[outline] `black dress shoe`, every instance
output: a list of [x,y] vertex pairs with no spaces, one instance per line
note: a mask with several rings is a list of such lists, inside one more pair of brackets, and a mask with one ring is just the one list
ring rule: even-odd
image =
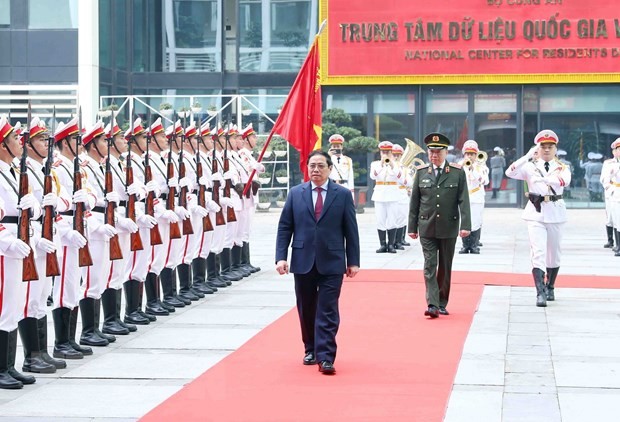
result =
[[440,306],[439,309],[439,314],[444,315],[449,315],[449,313],[445,307]]
[[317,363],[316,358],[314,352],[307,352],[304,357],[303,360],[303,364],[306,365],[313,365]]
[[335,374],[336,371],[332,362],[328,361],[321,361],[319,364],[319,372],[323,373],[325,375],[331,375]]
[[437,318],[439,315],[439,311],[437,307],[433,305],[430,305],[426,311],[424,313],[425,316],[429,316],[432,319]]

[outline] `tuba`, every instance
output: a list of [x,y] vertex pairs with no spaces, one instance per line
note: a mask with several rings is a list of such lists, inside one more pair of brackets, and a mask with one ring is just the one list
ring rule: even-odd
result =
[[425,152],[423,148],[422,148],[411,140],[407,138],[404,138],[407,144],[407,145],[401,158],[400,161],[402,165],[408,168],[413,169],[418,166],[426,163],[421,159],[416,157],[416,156]]

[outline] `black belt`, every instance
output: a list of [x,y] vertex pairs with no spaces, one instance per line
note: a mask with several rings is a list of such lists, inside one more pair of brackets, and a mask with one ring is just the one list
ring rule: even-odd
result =
[[118,206],[125,207],[127,207],[128,201],[126,200],[120,200],[118,204]]
[[58,214],[65,216],[69,216],[73,217],[74,215],[74,211],[67,211],[63,212],[59,212]]
[[529,193],[530,200],[532,200],[532,196],[534,198],[540,202],[555,202],[561,199],[563,199],[563,195],[540,195]]
[[211,188],[206,188],[206,192],[213,192],[213,189]]
[[95,207],[91,209],[91,212],[95,212],[104,213],[106,212],[106,208],[104,207],[99,206],[95,206]]
[[168,196],[168,194],[161,194],[160,197],[160,199],[165,200],[163,201],[167,200]]
[[5,224],[18,224],[19,222],[19,217],[15,216],[5,216],[1,221],[0,223]]

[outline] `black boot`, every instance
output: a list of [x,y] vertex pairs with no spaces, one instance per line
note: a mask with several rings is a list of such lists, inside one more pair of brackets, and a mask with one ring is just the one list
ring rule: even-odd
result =
[[387,244],[387,252],[390,253],[396,253],[396,248],[395,250],[394,246],[396,235],[396,229],[389,229],[387,232],[388,239]]
[[380,243],[380,248],[376,250],[376,253],[386,253],[387,251],[386,232],[385,230],[381,230],[377,229]]
[[150,271],[147,275],[144,285],[144,289],[146,294],[146,305],[145,310],[147,314],[154,315],[163,316],[167,316],[171,313],[167,309],[163,307],[158,297],[158,292],[159,288],[158,283],[158,278],[156,274]]
[[178,275],[177,268],[173,269],[172,272],[172,285],[173,293],[174,297],[181,301],[182,302],[187,306],[191,305],[192,301],[188,298],[184,296],[180,296],[177,291],[178,279]]
[[204,294],[211,294],[216,293],[217,289],[207,284],[207,279],[206,268],[207,264],[206,259],[198,257],[192,261],[191,268],[193,278],[192,283],[193,288],[199,291]]
[[103,333],[99,328],[100,324],[101,308],[101,299],[96,299],[94,303],[94,330],[95,334],[101,338],[107,339],[110,344],[116,341],[116,337],[113,335]]
[[411,245],[407,240],[407,226],[403,226],[401,229],[401,244],[404,246],[411,246]]
[[615,256],[620,256],[620,233],[618,230],[614,229],[615,245],[615,247],[611,250],[615,252]]
[[22,342],[24,353],[24,360],[22,368],[22,371],[26,372],[41,373],[54,373],[57,371],[55,366],[45,362],[41,357],[39,343],[39,339],[37,323],[37,319],[28,317],[19,321],[18,326],[19,334]]
[[136,325],[125,323],[121,318],[122,299],[123,293],[123,288],[115,290],[116,300],[116,323],[125,328],[130,332],[138,331]]
[[492,197],[490,198],[495,199],[497,198],[497,193],[498,189],[493,188],[492,191]]
[[469,238],[470,238],[469,245],[469,249],[471,254],[480,254],[480,250],[478,246],[477,247],[479,237],[480,229],[477,230],[472,232],[471,231]]
[[401,232],[402,228],[397,228],[395,232],[395,238],[394,245],[394,249],[399,250],[404,250],[404,246],[401,242],[402,234]]
[[90,346],[101,347],[109,345],[109,341],[95,333],[95,307],[96,301],[92,298],[85,298],[80,300],[79,304],[82,320],[82,332],[79,340],[80,345],[86,345]]
[[542,270],[538,268],[534,268],[532,271],[533,276],[537,292],[536,305],[538,307],[547,307],[547,301],[545,284],[544,280],[545,274]]
[[547,278],[546,291],[547,291],[546,295],[547,301],[555,301],[554,291],[554,287],[557,276],[559,271],[559,266],[554,268],[547,268]]
[[160,278],[162,287],[163,297],[163,303],[167,304],[171,306],[181,308],[186,306],[185,302],[181,301],[174,293],[173,282],[173,270],[169,268],[164,268],[160,274]]
[[9,367],[9,339],[10,333],[6,331],[0,331],[0,389],[19,389],[23,388],[23,383],[10,375],[8,371]]
[[242,251],[242,263],[246,265],[252,273],[255,273],[261,270],[260,267],[256,267],[251,264],[250,255],[250,247],[249,242],[243,242]]
[[251,276],[252,272],[244,266],[243,266],[241,262],[242,258],[242,247],[236,245],[231,248],[231,255],[232,269],[240,274],[244,277]]
[[229,281],[237,281],[242,280],[243,276],[232,269],[231,251],[230,248],[224,248],[220,254],[221,270],[220,275]]
[[84,355],[82,352],[75,349],[69,340],[70,334],[70,330],[71,310],[64,307],[53,309],[52,314],[55,333],[55,343],[53,351],[53,358],[72,359],[70,360],[79,359],[83,359]]
[[113,335],[128,335],[130,330],[120,324],[117,319],[117,297],[116,290],[112,288],[107,288],[102,294],[101,300],[104,316],[104,320],[102,329],[102,333]]
[[470,248],[472,232],[470,235],[466,237],[461,238],[462,244],[462,246],[458,253],[461,254],[467,254],[470,252]]
[[607,238],[607,243],[602,247],[607,248],[613,248],[614,246],[614,231],[613,226],[606,226]]
[[23,374],[19,372],[15,369],[16,352],[17,344],[17,329],[10,332],[8,338],[8,375],[19,381],[25,385],[34,384],[36,381],[35,377],[28,375]]
[[84,356],[88,356],[93,354],[92,348],[86,346],[82,346],[78,344],[75,340],[76,332],[79,309],[78,305],[70,311],[69,326],[69,334],[68,339],[70,345],[77,351],[81,352]]
[[480,240],[481,236],[481,228],[479,228],[478,231],[476,245],[478,247],[483,247],[483,245]]
[[37,320],[37,329],[39,341],[39,348],[41,357],[45,362],[55,366],[55,368],[59,369],[63,369],[67,366],[65,361],[53,358],[49,355],[47,350],[48,342],[48,338],[47,315]]
[[142,325],[146,325],[150,324],[150,320],[142,315],[139,311],[139,302],[140,282],[136,280],[130,280],[124,283],[125,298],[126,304],[125,311],[124,322],[128,324]]
[[137,311],[142,317],[146,318],[151,322],[153,322],[157,320],[156,316],[151,314],[149,314],[142,310],[142,305],[144,294],[145,283],[143,281],[142,283],[138,283],[138,306]]
[[220,280],[224,282],[225,282],[226,286],[230,286],[234,280],[226,275],[222,274],[223,267],[222,260],[222,253],[220,253],[215,255],[215,263],[216,277]]
[[193,285],[193,281],[191,269],[192,269],[191,265],[183,263],[177,267],[177,273],[179,280],[179,294],[185,298],[195,301],[205,297],[204,293],[202,293],[197,289]]
[[224,288],[228,286],[225,281],[219,279],[218,274],[216,267],[216,254],[210,252],[206,260],[207,280],[207,284],[213,287],[218,288]]

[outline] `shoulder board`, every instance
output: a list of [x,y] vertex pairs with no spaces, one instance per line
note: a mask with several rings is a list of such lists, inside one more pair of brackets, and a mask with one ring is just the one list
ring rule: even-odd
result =
[[88,167],[88,162],[85,160],[84,160],[80,162],[80,167]]
[[424,164],[417,166],[416,167],[417,170],[425,169],[425,168],[429,167],[430,163],[425,163],[427,164]]
[[60,160],[55,161],[53,164],[53,166],[58,167],[62,162],[62,160],[58,159]]
[[462,167],[463,166],[457,163],[452,162],[448,164],[450,165],[450,166],[454,168],[461,169]]

